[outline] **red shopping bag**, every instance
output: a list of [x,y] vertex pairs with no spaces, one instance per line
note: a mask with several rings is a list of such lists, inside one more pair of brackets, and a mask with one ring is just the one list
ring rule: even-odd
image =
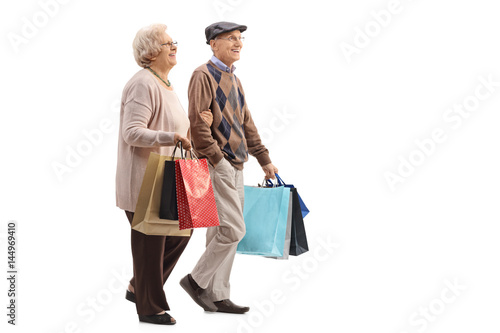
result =
[[190,160],[182,159],[177,160],[175,169],[179,226],[180,230],[196,228],[219,226],[219,221],[215,199],[207,163],[207,159],[194,159]]

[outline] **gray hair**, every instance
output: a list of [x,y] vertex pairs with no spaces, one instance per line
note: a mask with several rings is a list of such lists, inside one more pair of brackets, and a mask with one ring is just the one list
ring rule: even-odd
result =
[[146,67],[150,66],[152,59],[158,56],[161,51],[162,35],[166,30],[167,26],[163,24],[153,24],[139,30],[136,35],[133,42],[133,47],[134,57],[138,65],[142,67]]

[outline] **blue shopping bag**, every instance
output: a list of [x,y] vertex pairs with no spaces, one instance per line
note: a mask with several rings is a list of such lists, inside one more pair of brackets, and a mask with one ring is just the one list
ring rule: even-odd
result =
[[[299,200],[301,210],[303,219],[310,211],[306,206],[299,194],[297,193]],[[289,184],[285,184],[283,180],[281,178],[276,172],[275,175],[277,180],[278,186],[282,186],[290,188],[295,188],[294,185]],[[266,184],[269,188],[270,187],[274,186],[271,180],[267,180]]]
[[282,186],[273,188],[244,186],[245,198],[243,213],[246,227],[246,234],[239,243],[237,249],[237,253],[265,256],[283,256],[284,250],[289,207],[290,189]]

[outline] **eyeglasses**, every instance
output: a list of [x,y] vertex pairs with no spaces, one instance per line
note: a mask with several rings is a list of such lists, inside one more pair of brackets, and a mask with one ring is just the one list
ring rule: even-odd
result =
[[242,43],[245,39],[246,38],[242,36],[238,37],[232,36],[227,37],[229,38],[224,38],[218,37],[214,38],[217,40],[218,39],[222,39],[227,40],[231,42],[235,42],[237,40],[241,41]]
[[165,45],[170,48],[172,47],[172,45],[176,47],[178,46],[178,42],[177,41],[173,41],[171,42],[167,42],[159,45],[161,46]]

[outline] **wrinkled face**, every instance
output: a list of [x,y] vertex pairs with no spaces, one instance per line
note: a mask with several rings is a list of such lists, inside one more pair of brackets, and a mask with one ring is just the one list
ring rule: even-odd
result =
[[215,56],[229,67],[236,61],[240,59],[240,54],[243,44],[239,38],[241,37],[241,33],[238,29],[233,31],[224,33],[218,35],[215,40],[211,40],[211,45]]
[[175,45],[171,44],[173,41],[171,37],[165,32],[164,32],[162,37],[161,40],[161,44],[168,43],[170,44],[166,45],[162,45],[161,47],[162,49],[159,55],[157,56],[155,61],[162,64],[164,66],[171,68],[177,64],[176,55],[177,51],[177,47]]

